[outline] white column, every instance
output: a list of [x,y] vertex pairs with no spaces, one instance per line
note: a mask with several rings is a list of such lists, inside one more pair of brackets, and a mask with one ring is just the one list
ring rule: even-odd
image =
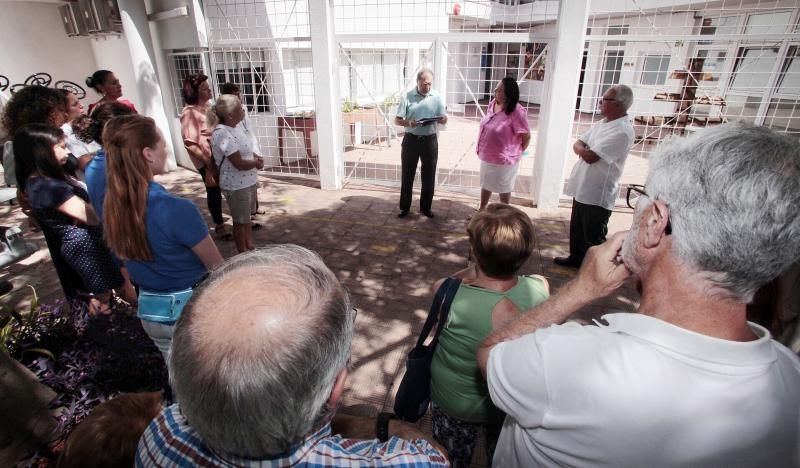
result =
[[153,118],[164,135],[167,142],[169,170],[176,167],[172,134],[165,111],[165,104],[161,90],[160,83],[169,83],[168,79],[160,82],[159,77],[155,48],[153,44],[145,4],[142,0],[118,0],[118,4],[122,18],[123,27],[129,50],[136,80],[136,86],[140,99],[137,108],[141,114]]
[[[433,88],[441,95],[443,104],[448,103],[447,94],[448,90],[447,87],[448,53],[443,46],[441,39],[437,39],[434,43],[434,77]],[[415,78],[415,86],[416,84],[416,76]]]
[[548,62],[553,64],[547,72],[548,85],[546,89],[540,115],[532,186],[533,202],[539,208],[547,210],[557,209],[564,179],[563,169],[572,144],[571,131],[578,86],[585,31],[589,8],[589,0],[560,1],[556,42],[550,44],[551,52],[548,56]]
[[339,93],[337,62],[338,62],[338,45],[334,34],[333,9],[332,0],[318,0],[309,2],[309,11],[313,70],[314,74],[314,93],[317,139],[319,151],[319,173],[322,190],[336,190],[342,188],[344,168],[343,154],[341,109]]

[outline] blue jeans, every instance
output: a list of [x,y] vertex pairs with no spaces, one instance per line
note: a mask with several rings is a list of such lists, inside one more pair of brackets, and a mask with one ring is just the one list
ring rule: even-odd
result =
[[169,354],[174,330],[174,324],[169,325],[167,324],[145,320],[141,320],[141,323],[144,330],[162,354],[166,363],[168,363]]

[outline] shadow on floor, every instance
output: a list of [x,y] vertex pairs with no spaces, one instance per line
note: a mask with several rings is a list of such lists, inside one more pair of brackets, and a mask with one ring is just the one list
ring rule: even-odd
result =
[[[431,300],[429,288],[435,281],[467,266],[468,244],[466,225],[477,204],[475,197],[438,190],[433,206],[436,217],[432,219],[421,216],[414,206],[406,219],[398,219],[398,190],[392,187],[352,183],[340,191],[321,191],[318,181],[295,177],[261,177],[259,184],[259,204],[267,212],[256,220],[263,228],[253,232],[256,246],[280,243],[294,243],[318,252],[351,293],[358,312],[356,336],[353,343],[352,368],[343,404],[352,414],[374,414],[380,411],[391,411],[395,392],[404,368],[405,357],[421,328]],[[553,265],[552,258],[567,254],[569,209],[545,213],[531,207],[517,206],[533,218],[538,246],[520,273],[545,275],[553,293],[574,277],[575,270]],[[12,280],[17,288],[25,284],[35,284],[43,301],[59,297],[61,292],[41,235],[28,233],[25,238],[37,240],[42,249],[27,261],[8,268],[0,277]],[[179,170],[157,178],[169,191],[193,200],[209,222],[204,189],[199,176],[186,170]],[[586,322],[608,311],[632,311],[638,306],[638,297],[633,284],[627,284],[613,295],[578,311],[575,317]],[[20,224],[24,219],[17,208],[2,207],[1,216]],[[229,257],[236,254],[234,243],[216,240],[223,256]],[[611,217],[620,225],[630,225],[630,213],[616,211]],[[2,299],[15,307],[24,305],[25,298],[20,295]],[[476,467],[486,465],[485,451],[479,450]],[[431,433],[427,416],[419,424],[420,428]]]

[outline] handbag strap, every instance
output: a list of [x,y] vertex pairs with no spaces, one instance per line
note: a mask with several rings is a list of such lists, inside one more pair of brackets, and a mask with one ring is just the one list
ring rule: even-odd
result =
[[432,341],[431,346],[435,346],[448,316],[450,307],[461,283],[460,279],[451,277],[445,280],[436,293],[427,318],[416,344],[416,348],[421,348],[428,337],[434,325],[439,321],[439,325]]

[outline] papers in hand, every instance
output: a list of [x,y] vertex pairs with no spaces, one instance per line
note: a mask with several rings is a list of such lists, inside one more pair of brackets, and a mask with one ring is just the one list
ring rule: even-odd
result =
[[430,117],[432,118],[428,118],[417,120],[417,124],[421,126],[430,125],[438,121],[441,117]]

